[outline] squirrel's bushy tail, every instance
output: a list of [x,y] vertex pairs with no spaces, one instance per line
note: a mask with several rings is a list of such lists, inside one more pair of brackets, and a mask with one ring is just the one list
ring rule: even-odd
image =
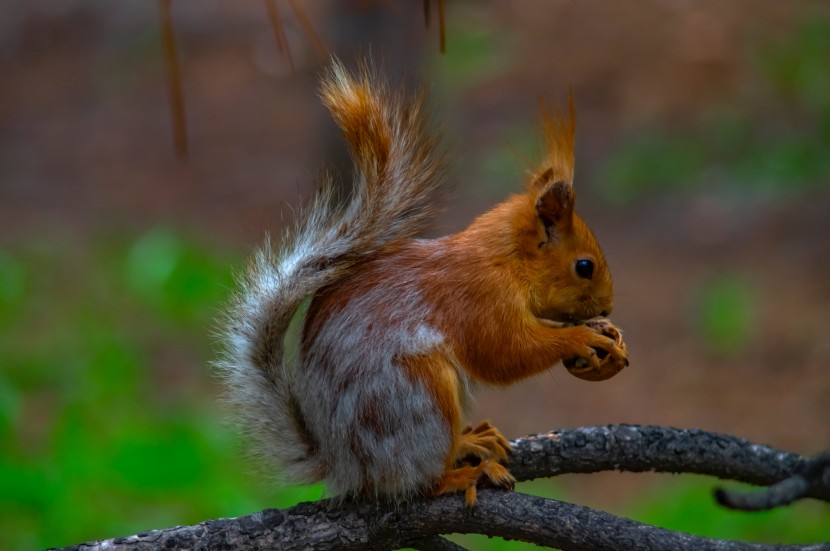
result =
[[226,386],[226,398],[235,411],[241,429],[251,442],[253,454],[279,466],[283,476],[296,481],[316,481],[325,477],[324,465],[316,455],[316,445],[306,426],[292,388],[291,366],[285,365],[285,337],[291,322],[302,302],[323,287],[347,275],[361,261],[373,257],[422,230],[441,184],[441,157],[436,151],[436,141],[427,131],[421,94],[409,100],[402,92],[393,91],[368,63],[352,75],[335,59],[322,80],[320,96],[347,138],[355,168],[352,196],[345,206],[336,205],[334,185],[329,177],[323,181],[317,197],[276,254],[268,241],[253,257],[223,324],[224,358],[216,363]]

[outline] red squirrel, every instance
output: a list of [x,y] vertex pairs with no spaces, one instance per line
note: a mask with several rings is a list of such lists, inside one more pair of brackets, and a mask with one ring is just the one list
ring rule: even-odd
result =
[[[507,439],[488,422],[466,428],[461,419],[475,383],[506,386],[546,370],[562,361],[572,374],[591,381],[608,378],[629,364],[620,332],[606,318],[612,310],[612,278],[594,234],[574,211],[573,171],[575,126],[572,100],[566,116],[542,115],[546,152],[539,166],[530,174],[524,190],[474,220],[465,231],[438,239],[416,239],[433,211],[442,186],[443,159],[425,121],[423,93],[412,97],[392,89],[368,64],[353,74],[335,60],[322,79],[320,96],[347,139],[355,167],[353,195],[345,205],[337,205],[332,180],[323,181],[321,192],[277,254],[268,242],[254,256],[224,324],[227,353],[219,366],[227,387],[227,398],[238,414],[242,431],[252,440],[255,454],[274,463],[285,478],[301,482],[325,481],[332,495],[370,500],[407,498],[464,491],[467,505],[474,506],[478,482],[511,489],[514,481],[504,465],[511,451]],[[289,327],[296,316],[300,326],[294,338]],[[286,341],[297,341],[293,351]]]

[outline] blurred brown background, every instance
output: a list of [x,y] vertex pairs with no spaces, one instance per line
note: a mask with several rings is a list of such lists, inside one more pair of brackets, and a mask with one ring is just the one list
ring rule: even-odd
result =
[[[807,453],[830,447],[830,87],[829,4],[819,1],[614,1],[447,2],[447,55],[439,55],[436,25],[424,30],[421,3],[319,0],[303,3],[327,47],[347,60],[369,50],[393,78],[424,83],[446,134],[459,191],[436,226],[435,234],[461,229],[477,214],[518,188],[535,149],[534,125],[539,96],[560,101],[572,86],[577,104],[577,208],[595,231],[613,268],[617,296],[613,318],[626,332],[632,366],[602,384],[581,382],[559,369],[509,389],[482,392],[470,420],[489,418],[511,437],[558,427],[625,422],[700,427]],[[327,165],[341,166],[344,148],[316,98],[316,77],[323,63],[289,5],[280,4],[296,70],[278,53],[262,1],[173,1],[173,13],[186,108],[189,155],[185,162],[175,159],[156,2],[42,1],[4,4],[0,33],[0,247],[14,251],[29,242],[63,249],[66,269],[81,279],[94,244],[112,235],[133,236],[161,226],[221,250],[248,251],[267,231],[279,234],[296,206],[312,193],[315,172]],[[196,386],[212,401],[213,386],[204,360],[212,354],[208,340],[172,352],[175,375],[155,381],[174,396]],[[601,504],[634,489],[636,481],[609,489],[608,476],[576,479],[588,502]],[[39,318],[49,319],[51,305],[36,302]]]

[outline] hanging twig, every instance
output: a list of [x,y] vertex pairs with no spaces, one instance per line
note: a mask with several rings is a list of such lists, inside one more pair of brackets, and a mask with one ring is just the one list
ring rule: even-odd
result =
[[175,152],[179,159],[186,159],[188,154],[188,145],[186,127],[185,107],[181,82],[181,78],[172,20],[171,0],[159,0],[159,15],[162,43],[167,70],[168,87]]
[[312,23],[310,18],[304,8],[295,0],[288,0],[297,17],[316,50],[319,57],[324,60],[328,60],[329,56],[328,50]]
[[445,0],[438,0],[438,7],[439,29],[439,49],[442,54],[446,53],[446,32],[445,9]]
[[292,55],[286,37],[282,20],[275,0],[263,0],[267,11],[270,24],[274,33],[278,51],[285,54],[288,60],[289,66],[293,72],[294,66]]
[[[439,35],[439,49],[442,54],[446,53],[446,38],[445,5],[445,0],[438,0]],[[431,4],[430,0],[423,0],[423,7],[425,27],[428,28],[431,26]]]

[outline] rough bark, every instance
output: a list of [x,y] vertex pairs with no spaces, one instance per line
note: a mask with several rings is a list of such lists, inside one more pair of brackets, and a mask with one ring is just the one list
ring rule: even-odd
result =
[[[830,550],[830,543],[778,546],[716,540],[670,531],[573,504],[500,490],[481,489],[476,507],[467,510],[460,495],[418,500],[403,504],[335,504],[328,500],[301,504],[285,510],[270,509],[244,517],[206,521],[198,525],[151,531],[132,536],[82,544],[66,548],[80,551],[126,549],[151,550],[187,548],[193,549],[380,550],[412,546],[418,549],[460,549],[457,545],[437,537],[441,534],[474,533],[519,540],[565,550],[655,550],[659,549],[736,551],[741,550]],[[519,481],[568,473],[587,473],[607,470],[699,473],[766,486],[791,478],[806,478],[810,484],[800,490],[802,495],[830,501],[830,478],[825,463],[737,438],[703,431],[644,426],[618,425],[561,430],[517,439],[510,469]]]
[[[556,430],[549,433],[520,438],[513,442],[515,453],[509,468],[516,479],[522,481],[571,473],[589,473],[612,470],[634,472],[694,473],[758,485],[770,485],[807,470],[812,461],[807,457],[751,442],[741,438],[694,429],[680,429],[658,426],[611,425],[570,429]],[[814,484],[804,495],[830,502],[830,484]]]

